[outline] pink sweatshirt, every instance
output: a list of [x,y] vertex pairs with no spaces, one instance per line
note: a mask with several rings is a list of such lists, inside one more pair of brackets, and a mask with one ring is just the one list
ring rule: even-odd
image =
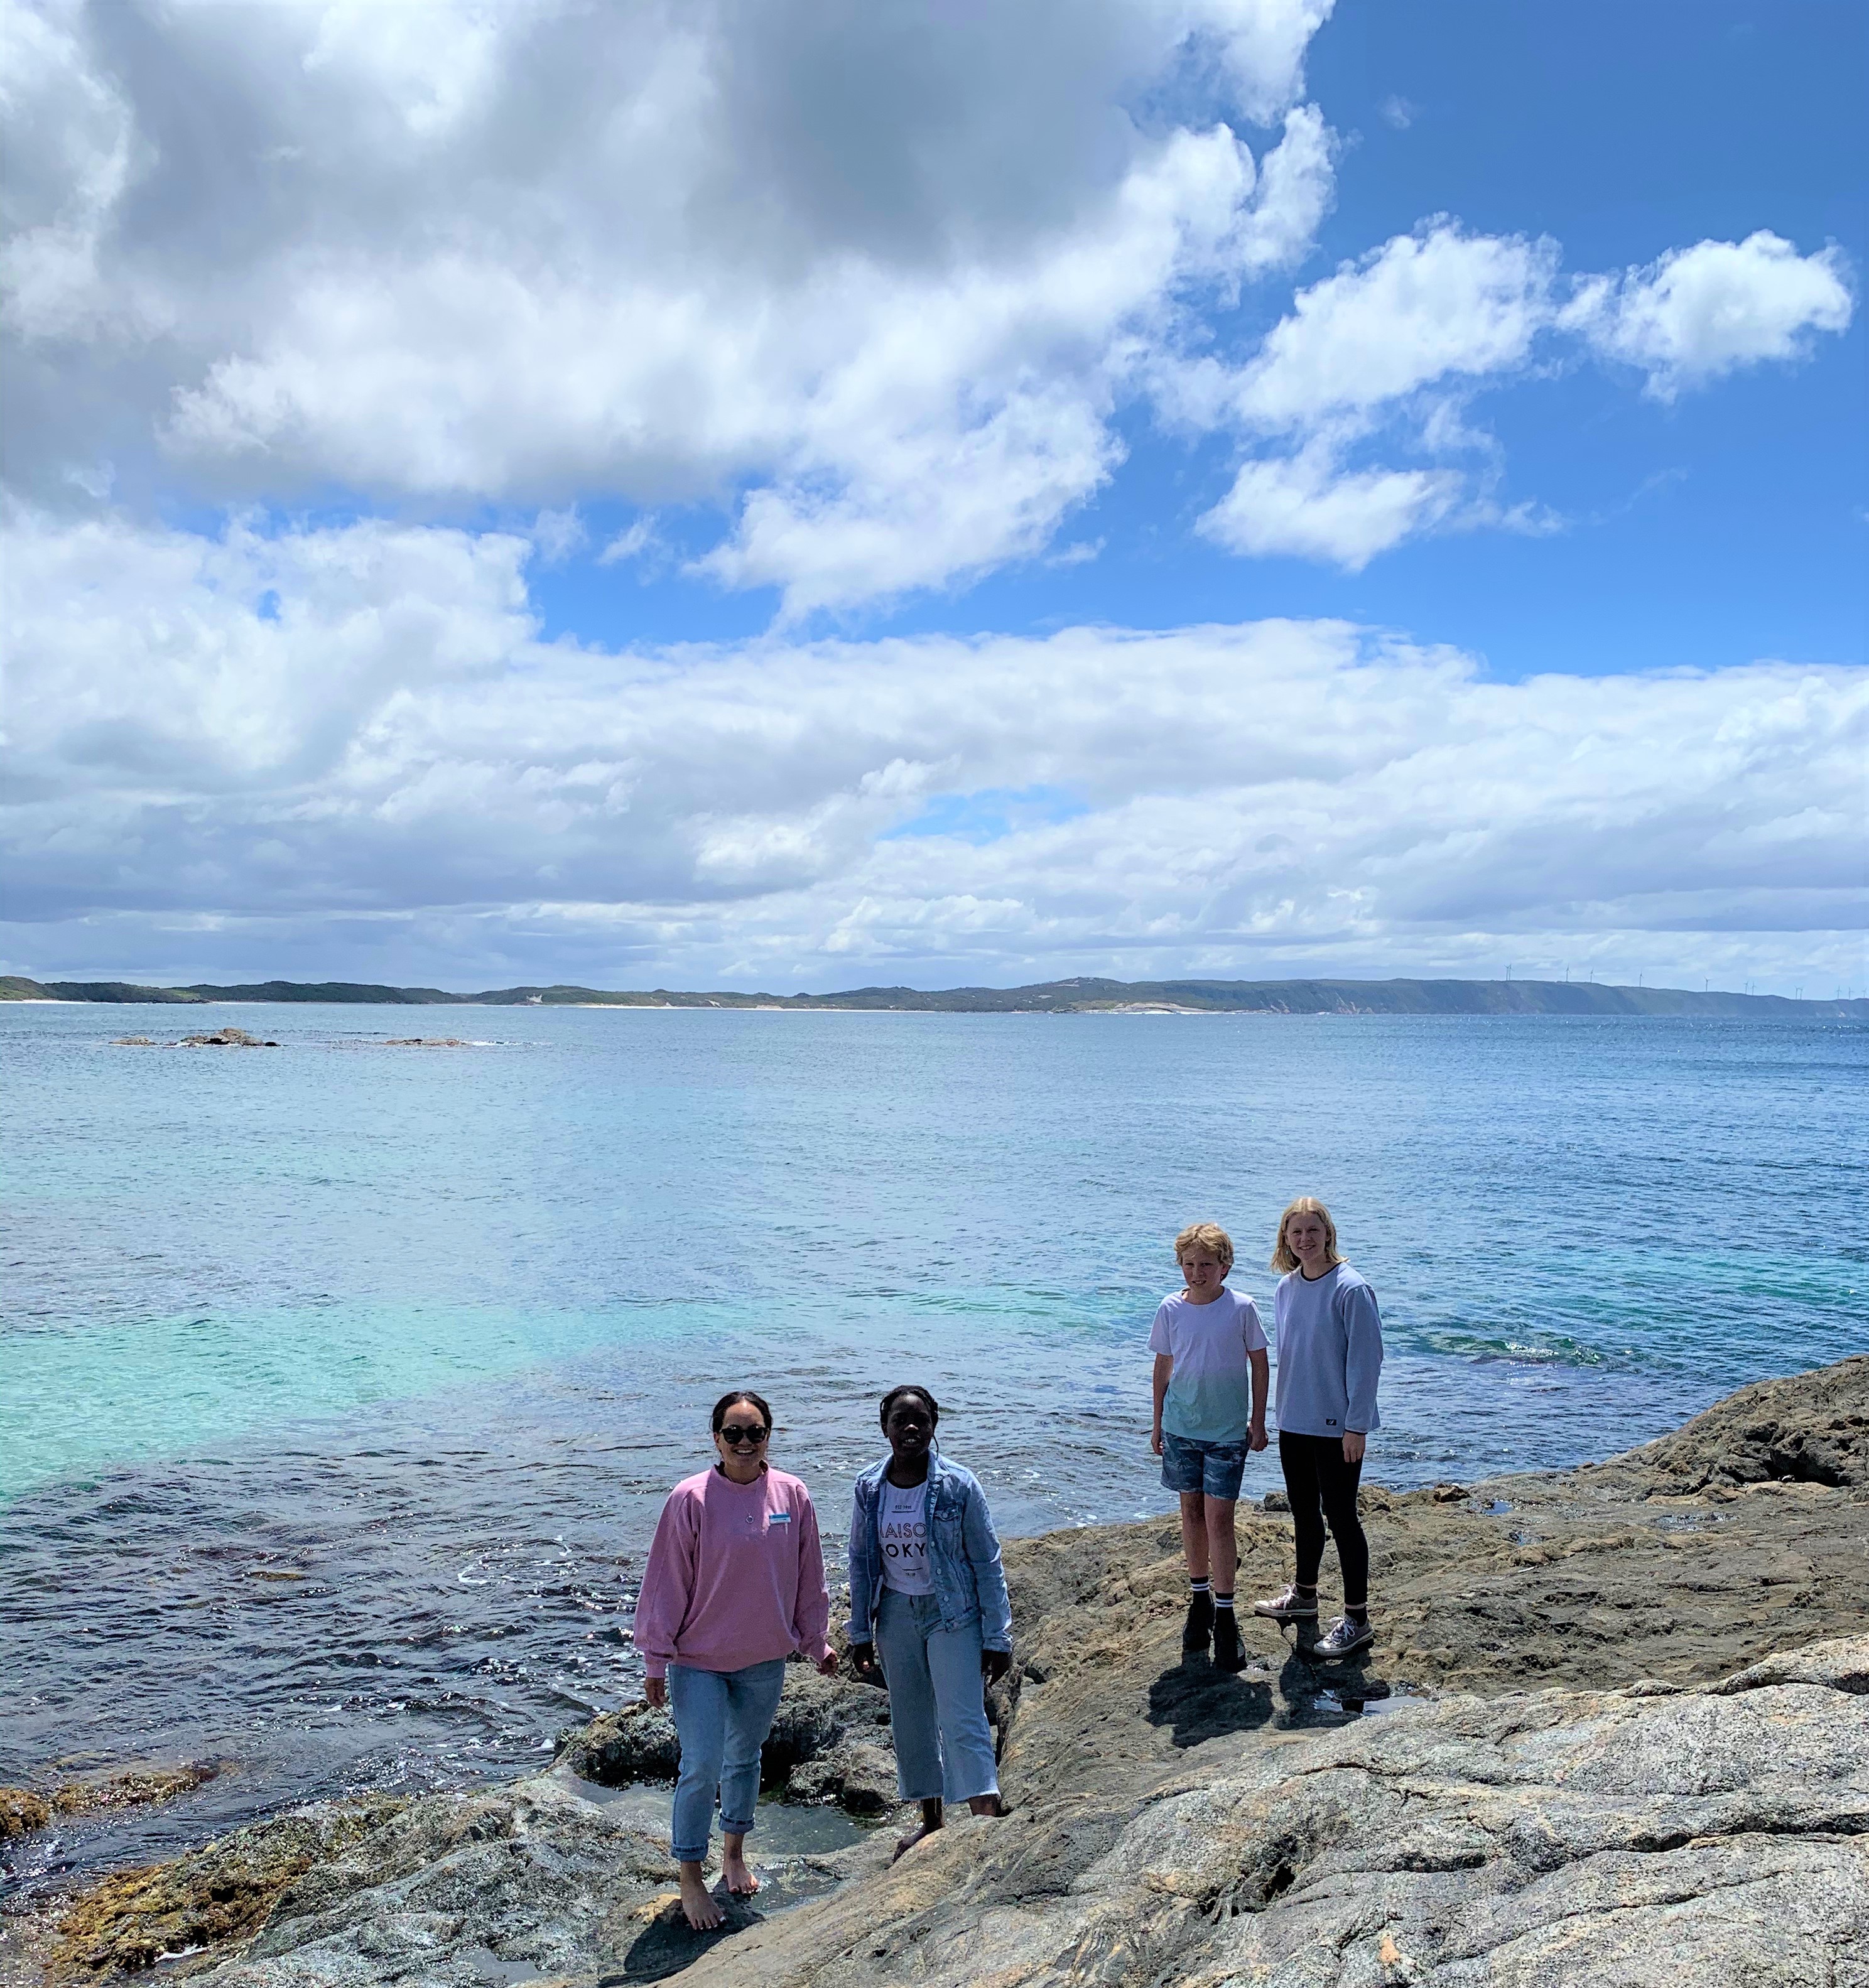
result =
[[669,1662],[714,1672],[730,1672],[800,1651],[815,1662],[826,1655],[829,1604],[814,1509],[803,1483],[770,1466],[754,1483],[737,1485],[714,1467],[679,1483],[666,1500],[648,1557],[635,1618],[635,1641],[650,1679],[665,1677]]

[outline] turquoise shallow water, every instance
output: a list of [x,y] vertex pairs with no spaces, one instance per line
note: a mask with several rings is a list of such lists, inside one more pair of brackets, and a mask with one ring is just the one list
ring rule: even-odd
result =
[[[100,1834],[42,1841],[15,1875],[152,1848],[293,1796],[371,1781],[457,1781],[537,1758],[558,1726],[634,1689],[630,1584],[663,1489],[705,1458],[705,1407],[725,1384],[750,1379],[779,1412],[777,1461],[804,1474],[839,1533],[850,1476],[875,1453],[873,1400],[910,1374],[940,1395],[946,1447],[981,1474],[1010,1532],[1165,1509],[1146,1445],[1147,1330],[1183,1222],[1217,1218],[1240,1239],[1242,1284],[1269,1306],[1268,1231],[1290,1194],[1320,1192],[1383,1303],[1390,1351],[1373,1473],[1397,1483],[1571,1462],[1644,1440],[1747,1378],[1813,1365],[1868,1345],[1861,1134],[1869,1033],[1859,1025],[1500,1018],[1003,1016],[640,1011],[215,1009],[285,1046],[254,1053],[119,1049],[110,1039],[201,1026],[203,1010],[0,1008],[0,1077],[7,1102],[6,1305],[0,1346],[0,1781],[63,1756],[214,1756],[233,1766],[192,1804]],[[384,1047],[416,1029],[480,1038],[458,1051]]]

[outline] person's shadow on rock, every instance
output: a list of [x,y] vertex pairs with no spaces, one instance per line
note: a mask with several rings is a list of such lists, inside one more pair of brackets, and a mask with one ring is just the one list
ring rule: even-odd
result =
[[1174,1745],[1187,1748],[1214,1738],[1254,1730],[1267,1724],[1273,1714],[1271,1688],[1265,1681],[1217,1669],[1204,1655],[1188,1655],[1175,1667],[1161,1674],[1150,1687],[1148,1719],[1150,1725],[1170,1726]]
[[599,1988],[623,1988],[623,1985],[659,1981],[675,1975],[692,1965],[724,1939],[763,1922],[764,1916],[750,1901],[716,1890],[715,1896],[726,1915],[719,1926],[703,1932],[689,1926],[678,1902],[672,1902],[652,1919],[628,1949],[621,1969],[602,1975]]
[[1359,1718],[1370,1700],[1388,1699],[1393,1689],[1387,1682],[1369,1671],[1370,1652],[1362,1652],[1347,1661],[1327,1662],[1316,1658],[1302,1643],[1291,1652],[1281,1670],[1278,1691],[1286,1707],[1283,1723],[1295,1726],[1337,1726]]

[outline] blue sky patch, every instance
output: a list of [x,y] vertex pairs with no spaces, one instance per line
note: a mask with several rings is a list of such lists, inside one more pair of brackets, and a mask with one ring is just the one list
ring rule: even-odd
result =
[[1037,786],[1019,789],[983,789],[970,793],[943,795],[933,798],[914,819],[884,832],[879,840],[943,837],[981,847],[1028,829],[1068,822],[1089,813],[1088,803],[1061,789]]

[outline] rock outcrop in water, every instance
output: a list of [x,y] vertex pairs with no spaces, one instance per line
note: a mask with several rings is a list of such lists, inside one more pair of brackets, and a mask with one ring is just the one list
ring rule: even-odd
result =
[[193,1791],[217,1776],[218,1767],[212,1762],[178,1764],[154,1764],[91,1774],[59,1781],[42,1790],[0,1787],[0,1841],[46,1828],[56,1818],[84,1815],[105,1810],[162,1804]]
[[167,1045],[159,1044],[152,1039],[139,1034],[113,1039],[113,1046],[218,1047],[230,1048],[277,1047],[282,1046],[276,1040],[259,1038],[239,1027],[229,1025],[210,1032],[190,1034]]
[[[1441,1988],[1654,1988],[1670,1982],[1864,1988],[1869,1960],[1869,1357],[1743,1391],[1663,1441],[1597,1466],[1404,1494],[1368,1493],[1381,1641],[1370,1660],[1327,1669],[1251,1620],[1246,1671],[1230,1676],[1179,1652],[1183,1587],[1172,1524],[1076,1530],[1008,1547],[1020,1649],[1001,1725],[1010,1818],[957,1821],[891,1868],[888,1837],[770,1868],[770,1889],[717,1936],[693,1936],[675,1919],[665,1844],[581,1790],[573,1766],[606,1778],[668,1765],[668,1736],[643,1710],[611,1715],[576,1736],[552,1773],[485,1794],[425,1797],[303,1866],[225,1945],[170,1965],[225,1988],[374,1988],[375,1983],[684,1980],[698,1988],[1075,1988],[1089,1983]],[[227,1888],[224,1848],[100,1886],[15,1943],[19,1966],[49,1961],[55,1979],[96,1980],[165,1951],[131,1909],[139,1883],[183,1901]],[[780,1769],[790,1792],[827,1794],[840,1753],[884,1758],[875,1693],[818,1682],[801,1666],[788,1689]],[[1242,1593],[1272,1586],[1287,1570],[1288,1523],[1251,1513],[1241,1521]],[[214,1937],[200,1917],[171,1919],[165,1939]]]
[[0,1841],[8,1841],[43,1828],[49,1823],[52,1812],[48,1799],[32,1790],[18,1787],[0,1787]]

